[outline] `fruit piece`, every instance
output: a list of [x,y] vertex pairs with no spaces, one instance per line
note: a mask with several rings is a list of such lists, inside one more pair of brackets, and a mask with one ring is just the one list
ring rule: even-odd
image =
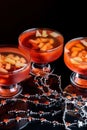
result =
[[72,47],[71,49],[72,53],[74,51],[81,51],[82,49],[83,48],[76,47]]
[[3,68],[0,68],[0,73],[5,73],[5,74],[9,72],[5,69]]
[[12,59],[8,57],[6,57],[5,62],[9,63],[13,65],[15,64],[15,60]]
[[82,45],[83,44],[78,43],[74,46],[84,49],[86,48]]
[[38,43],[42,42],[41,38],[36,38],[35,40],[36,44],[40,44]]
[[49,38],[40,38],[41,42],[44,42],[45,43],[49,41]]
[[24,57],[19,57],[18,55],[10,54],[5,55],[7,54],[3,55],[5,54],[1,54],[0,59],[1,57],[0,66],[0,73],[8,73],[8,72],[16,70],[17,68],[21,68],[25,66],[26,65],[26,61]]
[[12,54],[8,54],[7,57],[13,59],[14,57],[14,55]]
[[53,48],[53,46],[48,43],[46,43],[40,50],[44,51],[49,50]]
[[80,64],[72,58],[70,60],[72,64]]
[[57,37],[61,35],[60,34],[55,32],[53,32],[49,34],[53,37]]
[[54,39],[50,38],[49,41],[50,44],[53,44],[54,43]]
[[86,58],[85,57],[87,54],[87,53],[84,49],[83,51],[79,52],[78,56],[82,58]]
[[86,64],[79,65],[79,68],[83,69],[87,69],[87,64]]
[[29,43],[33,49],[38,49],[38,45],[36,44],[38,44],[36,40],[30,39],[29,38]]
[[42,33],[42,37],[47,37],[48,35],[46,30],[43,30]]
[[18,64],[18,62],[14,65],[18,68],[20,68],[26,65],[26,64],[19,62]]
[[78,53],[77,51],[73,51],[71,54],[71,57],[76,57]]
[[42,48],[44,45],[44,43],[42,42],[37,46],[40,48]]
[[17,61],[21,58],[19,56],[15,56],[14,59],[16,61]]
[[26,60],[22,57],[18,59],[21,61],[19,62],[26,63]]
[[81,43],[85,46],[87,47],[87,41],[83,40],[81,40]]
[[36,31],[36,37],[38,37],[42,36],[40,32],[37,30]]
[[27,41],[33,45],[37,45],[38,43],[38,41],[33,39],[30,39]]
[[79,62],[82,62],[82,59],[80,57],[77,57],[73,58],[73,59]]
[[6,70],[10,70],[11,68],[11,64],[7,63],[5,67]]

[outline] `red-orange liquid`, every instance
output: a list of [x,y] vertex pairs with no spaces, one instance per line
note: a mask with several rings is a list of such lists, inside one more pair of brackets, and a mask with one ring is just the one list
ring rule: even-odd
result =
[[[19,49],[7,48],[2,49],[1,47],[0,52],[0,85],[2,85],[9,86],[9,85],[18,83],[26,78],[26,77],[29,73],[30,69],[30,62],[26,57],[26,56],[21,54],[18,50]],[[9,50],[6,50],[7,49]]]
[[[22,33],[19,37],[19,48],[23,50],[28,52],[30,54],[31,58],[32,61],[38,63],[46,63],[51,62],[59,58],[61,55],[63,51],[63,40],[64,40],[62,35],[57,32],[53,32],[53,30],[41,29],[32,29],[34,30],[29,30]],[[37,32],[38,30],[39,34],[38,36]],[[54,35],[51,35],[52,34]]]
[[87,38],[84,39],[82,38],[78,39],[76,39],[72,40],[65,45],[64,55],[64,59],[65,63],[71,70],[80,74],[87,75]]
[[70,41],[65,45],[64,52],[64,59],[65,63],[72,71],[77,73],[77,75],[74,75],[74,77],[73,81],[77,87],[78,86],[80,88],[87,88],[87,38],[76,38],[78,39],[74,39]]

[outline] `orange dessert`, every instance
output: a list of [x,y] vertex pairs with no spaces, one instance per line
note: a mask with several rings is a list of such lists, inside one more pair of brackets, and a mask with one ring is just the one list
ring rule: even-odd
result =
[[54,31],[54,30],[47,29],[43,29],[33,28],[35,29],[30,29],[23,32],[19,37],[19,48],[24,51],[24,50],[28,52],[30,54],[32,62],[39,63],[44,63],[42,64],[46,63],[51,62],[59,58],[63,51],[63,36],[59,33]]
[[30,59],[28,54],[28,56],[24,53],[23,53],[18,49],[14,47],[15,48],[11,47],[1,47],[0,50],[0,95],[3,96],[8,96],[8,97],[12,95],[15,95],[19,90],[17,83],[21,82],[23,80],[28,76],[30,69]]
[[30,64],[29,59],[17,49],[13,48],[0,48],[0,86],[1,84],[8,85],[17,83],[21,81],[29,74]]
[[84,38],[82,37],[74,39],[73,39],[68,42],[65,46],[64,51],[64,61],[65,63],[68,67],[69,68],[76,73],[73,74],[73,78],[74,76],[73,81],[74,83],[75,81],[76,85],[80,86],[78,87],[87,88],[87,39],[85,36]]
[[66,65],[73,71],[74,71],[80,74],[87,75],[87,38],[82,39],[84,38],[78,38],[73,40],[72,40],[68,42],[65,46],[64,60]]

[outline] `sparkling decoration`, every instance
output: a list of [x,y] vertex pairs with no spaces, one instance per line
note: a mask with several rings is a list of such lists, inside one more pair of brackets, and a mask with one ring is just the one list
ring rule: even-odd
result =
[[[82,128],[87,126],[87,98],[85,98],[81,96],[76,96],[76,94],[70,94],[62,90],[61,85],[61,76],[59,76],[55,74],[51,74],[47,77],[43,77],[37,76],[38,77],[33,77],[33,82],[34,86],[27,92],[26,93],[22,93],[17,97],[10,98],[4,99],[1,98],[0,101],[0,128],[7,127],[11,124],[15,124],[23,122],[32,123],[36,122],[42,124],[40,125],[48,124],[46,125],[50,125],[53,127],[60,126],[66,129],[67,130],[71,130],[76,127],[77,129]],[[35,92],[32,92],[32,88],[34,91]]]

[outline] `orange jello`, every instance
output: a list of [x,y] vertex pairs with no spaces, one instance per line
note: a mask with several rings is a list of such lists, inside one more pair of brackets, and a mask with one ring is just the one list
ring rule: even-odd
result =
[[15,84],[20,82],[25,79],[28,74],[29,74],[30,68],[30,58],[27,58],[28,56],[24,54],[20,51],[19,50],[19,49],[11,47],[1,47],[0,50],[0,86],[5,85],[3,86],[7,86]]
[[81,38],[76,38],[71,40],[65,45],[64,52],[64,60],[66,65],[73,71],[82,75],[83,75],[87,76],[87,37],[79,37]]
[[46,63],[51,62],[59,58],[61,55],[63,51],[63,44],[64,40],[62,35],[60,33],[50,29],[44,28],[45,29],[39,28],[32,28],[34,29],[29,29],[25,31],[21,34],[20,35],[18,40],[19,42],[19,47],[22,51],[26,51],[30,54],[32,62],[39,63],[44,63],[42,64]]

